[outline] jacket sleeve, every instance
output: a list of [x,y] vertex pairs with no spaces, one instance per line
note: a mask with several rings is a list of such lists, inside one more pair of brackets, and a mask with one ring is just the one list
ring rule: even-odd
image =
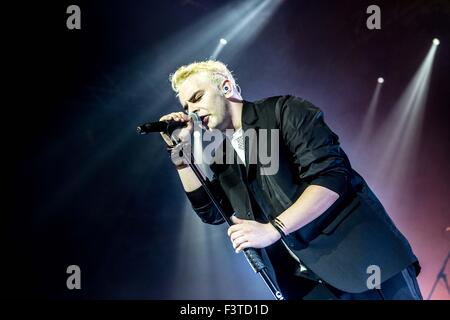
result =
[[[186,192],[186,194],[191,203],[193,209],[203,222],[209,224],[217,225],[223,223],[225,221],[211,200],[206,192],[203,187],[201,187],[191,192]],[[225,213],[229,216],[233,215],[233,210],[230,203],[223,190],[217,178],[214,178],[210,183],[210,188],[214,195],[216,200],[217,200],[223,209]]]
[[298,171],[299,177],[311,185],[317,185],[322,186],[335,192],[341,196],[345,194],[349,189],[352,171],[347,157],[340,146],[338,136],[325,124],[324,119],[323,112],[312,104],[302,99],[290,96],[278,105],[279,123],[282,137],[285,144],[292,154],[294,163],[298,166]]

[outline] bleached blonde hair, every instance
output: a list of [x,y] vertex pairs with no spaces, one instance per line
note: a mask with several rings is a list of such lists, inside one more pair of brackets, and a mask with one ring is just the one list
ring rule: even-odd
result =
[[179,67],[174,73],[169,75],[169,81],[171,82],[172,88],[178,95],[180,86],[185,82],[187,78],[195,74],[204,72],[208,75],[212,83],[218,86],[220,86],[224,80],[229,80],[232,84],[234,88],[237,85],[231,71],[227,67],[224,63],[216,60],[205,60],[207,61],[196,62],[186,65]]

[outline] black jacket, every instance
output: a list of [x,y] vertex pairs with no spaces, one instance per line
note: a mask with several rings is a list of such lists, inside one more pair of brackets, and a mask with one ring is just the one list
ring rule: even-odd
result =
[[[294,203],[308,185],[320,185],[336,192],[340,197],[326,212],[305,226],[290,235],[287,240],[289,246],[304,264],[323,280],[342,291],[357,293],[367,291],[368,266],[375,265],[380,267],[382,283],[409,265],[417,261],[407,241],[394,225],[381,204],[360,175],[351,168],[348,158],[340,146],[338,138],[324,122],[323,113],[309,102],[293,96],[270,97],[253,103],[244,101],[242,117],[242,124],[244,132],[255,128],[257,135],[246,141],[246,165],[232,164],[215,164],[210,167],[215,174],[212,184],[217,198],[230,214],[235,210],[239,218],[265,221],[264,216],[277,216]],[[254,164],[250,163],[250,157],[255,150],[261,134],[259,129],[279,129],[279,167],[275,174],[261,174],[267,167],[258,155]],[[216,224],[224,222],[209,200],[202,188],[187,194],[195,211],[205,223]],[[218,152],[218,158],[227,156]]]

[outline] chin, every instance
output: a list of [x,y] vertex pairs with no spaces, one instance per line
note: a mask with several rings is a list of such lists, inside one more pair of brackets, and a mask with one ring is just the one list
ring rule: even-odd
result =
[[215,120],[214,122],[214,119],[210,117],[210,119],[207,126],[208,126],[209,129],[217,129],[217,124]]

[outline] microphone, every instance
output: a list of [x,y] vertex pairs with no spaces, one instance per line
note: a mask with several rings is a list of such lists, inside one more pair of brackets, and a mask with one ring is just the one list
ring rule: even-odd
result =
[[[148,122],[137,127],[137,133],[142,135],[154,132],[162,132],[167,134],[170,136],[177,129],[187,126],[188,122],[185,122],[170,120],[166,121]],[[189,113],[193,121],[201,121],[199,116],[195,113]]]

